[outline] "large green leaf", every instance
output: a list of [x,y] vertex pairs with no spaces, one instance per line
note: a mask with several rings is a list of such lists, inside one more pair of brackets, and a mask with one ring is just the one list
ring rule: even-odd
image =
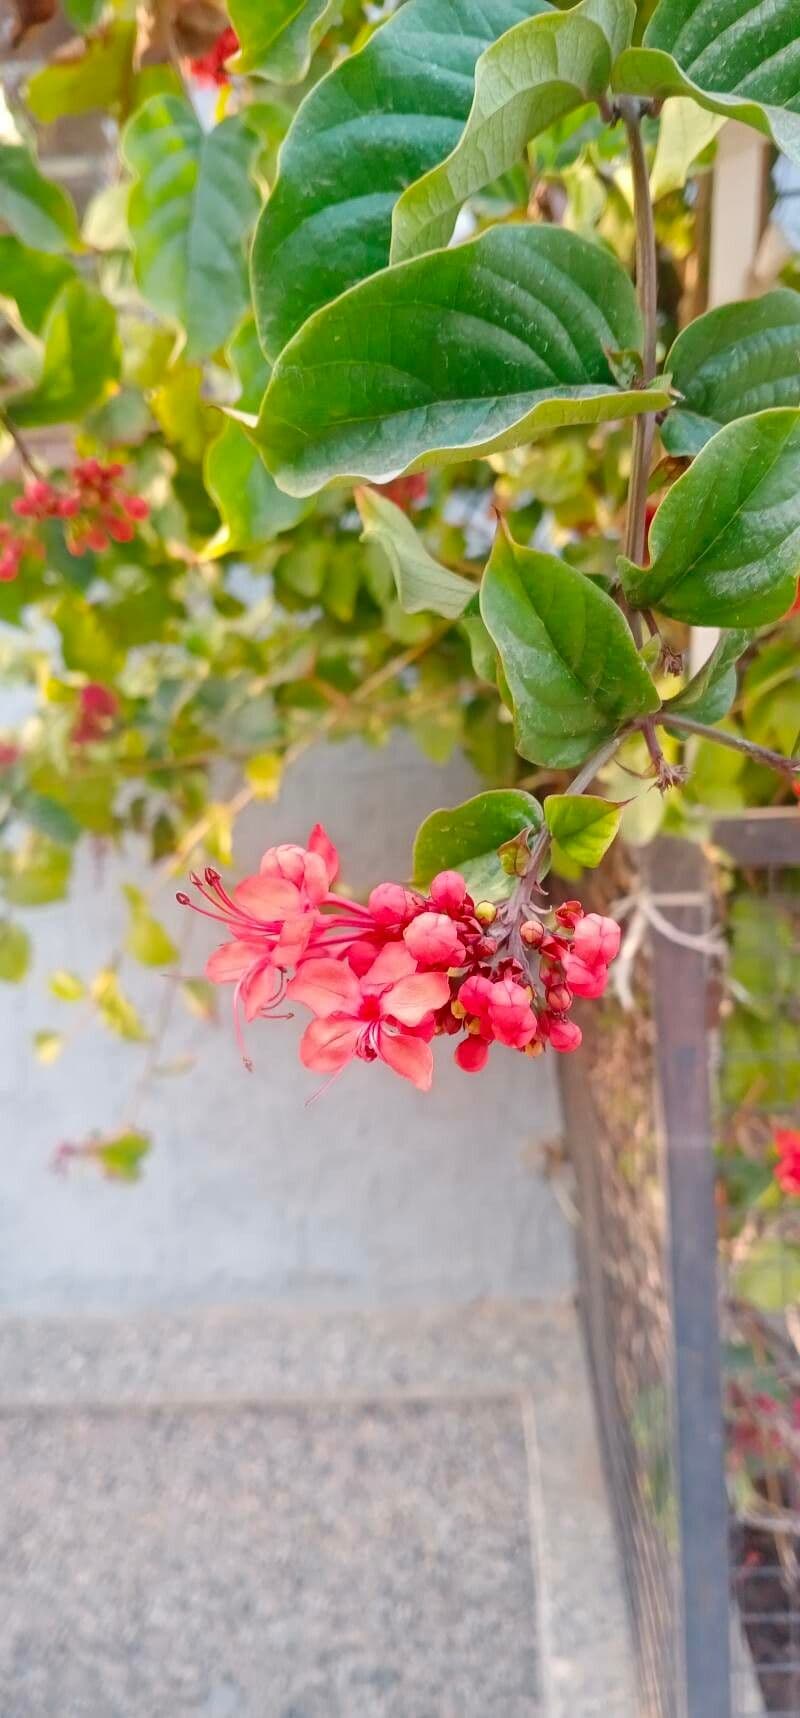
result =
[[591,579],[553,556],[518,546],[500,529],[481,584],[481,614],[497,648],[514,709],[517,748],[527,760],[549,767],[570,767],[581,762],[627,720],[655,711],[661,701],[618,606]]
[[800,33],[796,0],[660,0],[645,32],[642,47],[628,49],[616,63],[614,88],[642,96],[688,95],[712,111],[737,118],[771,136],[781,150],[800,161]]
[[260,335],[266,351],[274,358],[311,313],[349,287],[384,267],[389,261],[392,210],[400,193],[454,148],[470,108],[476,59],[489,43],[524,16],[551,8],[544,0],[408,0],[364,45],[321,80],[302,103],[281,150],[278,176],[256,232],[252,256],[253,290]]
[[48,310],[53,300],[64,285],[76,277],[73,265],[64,258],[33,249],[22,243],[14,234],[1,234],[0,239],[0,296],[16,304],[19,317],[24,326],[36,335],[40,332]]
[[[223,519],[223,526],[208,546],[209,553],[219,555],[237,548],[254,547],[272,540],[278,534],[293,527],[309,508],[309,502],[300,502],[281,491],[268,471],[251,437],[241,423],[230,417],[219,436],[207,447],[204,462],[205,483]],[[241,386],[236,408],[247,413],[256,410],[269,378],[270,368],[260,349],[253,320],[248,317],[230,343],[229,354]]]
[[800,411],[786,408],[766,411],[730,424],[713,436],[661,503],[650,530],[650,564],[646,569],[621,559],[620,568],[626,594],[635,607],[655,607],[666,615],[691,623],[737,627],[757,626],[780,618],[793,602],[800,565]]
[[706,661],[678,694],[664,705],[665,718],[671,709],[706,724],[713,724],[722,720],[729,711],[737,692],[736,664],[753,637],[753,632],[737,629],[724,632]]
[[448,243],[460,207],[468,197],[515,165],[531,138],[607,89],[613,61],[630,40],[635,14],[634,0],[584,0],[568,12],[529,18],[515,25],[486,50],[476,65],[474,99],[463,134],[448,157],[409,188],[399,200],[393,215],[391,261],[400,261]]
[[530,441],[536,434],[567,424],[597,422],[660,408],[669,398],[662,383],[649,390],[621,390],[613,381],[607,352],[639,345],[642,328],[632,286],[618,262],[599,246],[555,226],[510,225],[493,228],[469,243],[390,268],[355,287],[311,318],[277,361],[256,432],[269,469],[289,494],[310,494],[335,477],[387,480],[411,469],[451,463]]
[[475,593],[475,586],[471,581],[445,567],[429,553],[415,528],[404,512],[385,496],[368,487],[356,491],[356,500],[364,528],[363,539],[379,543],[389,561],[401,606],[406,613],[428,612],[455,619],[462,614]]
[[129,219],[138,282],[146,301],[185,330],[187,357],[192,358],[209,355],[225,342],[247,307],[244,241],[257,213],[258,195],[248,175],[257,141],[241,116],[233,116],[205,134],[187,102],[168,95],[152,97],[134,116],[123,133],[124,156],[138,178],[130,196]]
[[800,405],[800,294],[788,289],[778,289],[758,299],[723,305],[694,320],[676,339],[666,364],[676,390],[683,396],[680,408],[670,413],[662,428],[662,441],[672,454],[694,454],[723,424],[774,406]]
[[34,387],[6,401],[6,410],[15,424],[26,427],[74,421],[103,396],[109,383],[118,378],[121,360],[115,313],[110,303],[95,289],[76,279],[64,286],[53,301],[42,328],[44,348],[41,375]]
[[259,75],[280,83],[295,83],[306,76],[312,55],[338,9],[338,0],[230,0],[228,11],[240,43],[240,51],[230,65],[235,72]]
[[56,253],[79,246],[79,229],[74,206],[64,191],[41,174],[31,152],[23,146],[0,143],[0,219],[26,244],[50,253]]
[[457,869],[465,878],[475,900],[499,900],[509,895],[517,880],[504,868],[497,850],[527,829],[539,832],[543,823],[541,805],[530,795],[518,789],[495,790],[483,793],[456,807],[433,812],[420,826],[414,844],[413,870],[414,882],[424,889],[441,869]]

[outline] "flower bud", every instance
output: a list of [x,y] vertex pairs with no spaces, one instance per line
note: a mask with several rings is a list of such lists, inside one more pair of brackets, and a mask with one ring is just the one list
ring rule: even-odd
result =
[[619,950],[621,935],[620,925],[614,920],[591,912],[576,926],[572,946],[573,952],[587,965],[591,966],[598,962],[608,965],[616,956]]
[[568,986],[560,982],[556,982],[547,988],[547,1005],[555,1014],[562,1014],[568,1012],[573,1003],[573,996]]
[[523,922],[520,928],[520,937],[527,947],[534,949],[540,948],[545,938],[545,929],[540,919],[533,918]]
[[556,910],[555,916],[558,923],[573,928],[583,916],[583,908],[579,900],[570,900],[561,904]]
[[497,908],[495,904],[488,901],[482,901],[476,904],[474,915],[481,925],[488,926],[494,922],[497,916]]
[[467,890],[464,878],[456,870],[447,870],[441,872],[432,879],[429,892],[431,902],[437,912],[446,914],[459,912],[463,906]]
[[477,1073],[485,1067],[489,1053],[489,1044],[484,1040],[477,1037],[467,1037],[460,1042],[455,1052],[455,1061],[462,1070],[469,1073]]
[[420,909],[419,899],[401,884],[386,882],[375,887],[369,895],[368,906],[370,913],[377,924],[386,927],[407,925]]
[[581,1030],[575,1023],[558,1018],[549,1022],[548,1037],[553,1049],[561,1053],[570,1053],[578,1049],[582,1040]]
[[423,967],[456,967],[464,963],[465,947],[459,939],[457,926],[447,914],[426,911],[414,917],[402,934],[407,947],[414,958]]

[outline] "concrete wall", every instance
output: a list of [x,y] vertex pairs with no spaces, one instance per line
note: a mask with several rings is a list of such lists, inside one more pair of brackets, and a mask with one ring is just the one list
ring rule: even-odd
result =
[[[303,1107],[316,1082],[295,1061],[298,1024],[260,1023],[251,1034],[255,1073],[244,1072],[234,1044],[225,1000],[218,1029],[191,1020],[176,1006],[163,1059],[191,1050],[198,1058],[193,1073],[151,1081],[135,1119],[154,1133],[155,1145],[142,1182],[132,1187],[109,1183],[88,1167],[61,1178],[47,1168],[55,1144],[125,1122],[144,1053],[93,1028],[81,1035],[53,1068],[39,1067],[28,1047],[34,1029],[70,1025],[70,1009],[46,995],[46,972],[59,965],[90,973],[120,938],[122,916],[119,882],[138,879],[134,856],[98,865],[86,854],[71,901],[29,914],[37,950],[37,974],[24,990],[1,989],[0,1094],[5,1120],[0,1158],[0,1304],[13,1311],[111,1311],[134,1306],[226,1303],[267,1298],[341,1305],[467,1300],[478,1295],[559,1295],[572,1283],[570,1236],[550,1187],[539,1175],[536,1144],[559,1128],[552,1066],[498,1051],[487,1074],[473,1080],[454,1069],[449,1045],[440,1044],[434,1092],[424,1097],[383,1069],[354,1066],[311,1108]],[[436,771],[404,740],[385,752],[354,744],[310,753],[290,778],[279,806],[257,807],[243,820],[238,864],[253,869],[264,846],[276,839],[302,839],[319,816],[345,851],[348,882],[357,887],[406,871],[414,829],[429,809],[465,798],[477,785],[463,764]],[[164,980],[132,967],[126,982],[153,1016]],[[184,967],[197,973],[212,939],[198,920]],[[167,893],[160,911],[172,931],[183,924]]]

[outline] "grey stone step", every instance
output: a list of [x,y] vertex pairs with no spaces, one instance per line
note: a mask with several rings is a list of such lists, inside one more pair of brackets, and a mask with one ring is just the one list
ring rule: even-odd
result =
[[626,1625],[579,1334],[570,1304],[483,1303],[469,1307],[353,1313],[266,1308],[124,1318],[0,1319],[0,1708],[5,1718],[162,1718],[186,1712],[232,1718],[529,1718],[634,1718]]

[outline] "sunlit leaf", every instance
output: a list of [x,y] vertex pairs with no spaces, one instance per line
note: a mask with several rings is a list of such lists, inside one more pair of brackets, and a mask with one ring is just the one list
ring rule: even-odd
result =
[[10,396],[7,403],[8,414],[22,428],[74,421],[102,397],[108,386],[119,374],[120,352],[113,307],[97,290],[76,279],[66,284],[52,301],[41,330],[44,346],[41,372],[38,382],[26,392]]
[[31,953],[31,944],[29,935],[21,925],[6,920],[0,922],[0,982],[19,983],[25,977],[30,965]]
[[378,543],[385,554],[391,568],[402,607],[407,613],[430,612],[449,618],[459,617],[475,593],[475,586],[471,581],[449,570],[431,556],[407,515],[387,497],[368,487],[356,490],[356,500],[364,528],[364,539]]
[[549,795],[544,801],[544,815],[547,826],[560,851],[580,866],[593,867],[599,864],[618,833],[621,808],[596,795]]

